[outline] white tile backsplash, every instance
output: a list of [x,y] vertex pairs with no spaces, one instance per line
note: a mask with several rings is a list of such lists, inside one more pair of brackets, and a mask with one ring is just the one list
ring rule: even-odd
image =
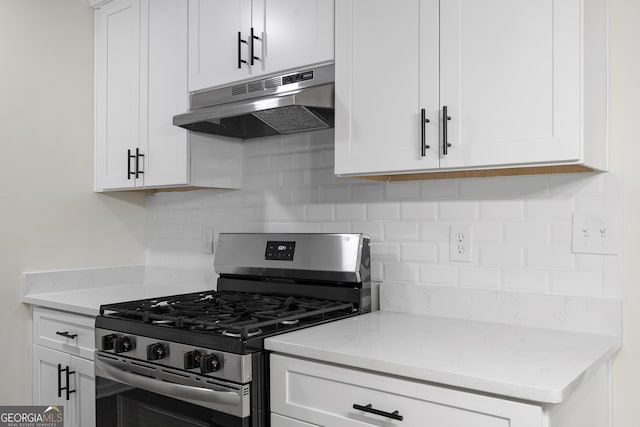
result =
[[[363,232],[372,236],[372,275],[375,280],[418,284],[427,283],[458,289],[494,289],[503,291],[605,298],[619,298],[621,293],[621,257],[608,255],[575,255],[571,253],[571,220],[575,210],[620,211],[622,206],[622,175],[615,173],[594,173],[459,179],[445,179],[392,183],[335,177],[333,173],[333,132],[329,130],[311,133],[245,141],[245,185],[243,190],[204,190],[185,193],[161,193],[147,196],[147,263],[168,266],[212,269],[214,255],[200,254],[198,234],[201,226],[213,226],[216,237],[221,232]],[[455,224],[466,224],[472,227],[474,257],[471,263],[449,262],[449,226]]]

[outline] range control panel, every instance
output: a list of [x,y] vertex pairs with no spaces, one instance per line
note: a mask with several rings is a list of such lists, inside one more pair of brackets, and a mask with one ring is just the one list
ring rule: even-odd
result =
[[265,255],[265,259],[268,260],[293,261],[294,257],[295,248],[296,242],[292,241],[268,241],[266,246]]

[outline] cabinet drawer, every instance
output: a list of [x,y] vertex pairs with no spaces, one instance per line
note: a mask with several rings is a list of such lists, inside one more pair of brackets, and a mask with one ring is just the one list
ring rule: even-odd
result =
[[[271,355],[271,409],[274,413],[323,426],[341,427],[360,426],[424,426],[427,419],[430,427],[541,427],[543,420],[542,407],[439,387],[419,382],[316,362],[276,355]],[[354,409],[353,404],[364,406],[371,405],[372,409],[392,414],[396,411],[403,419],[398,421],[387,415]]]
[[301,421],[287,417],[272,413],[270,418],[272,426],[283,427],[318,427],[318,426]]
[[33,342],[39,345],[82,357],[88,359],[93,360],[93,353],[95,348],[94,325],[95,319],[91,317],[37,307],[33,307]]

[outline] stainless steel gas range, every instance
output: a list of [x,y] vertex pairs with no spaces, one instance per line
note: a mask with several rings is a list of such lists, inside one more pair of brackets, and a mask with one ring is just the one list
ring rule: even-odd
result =
[[266,234],[220,234],[214,264],[218,275],[217,290],[103,305],[96,320],[96,342],[98,350],[95,355],[97,427],[187,426],[254,427],[269,426],[269,359],[264,347],[264,338],[371,311],[369,237],[359,234]]

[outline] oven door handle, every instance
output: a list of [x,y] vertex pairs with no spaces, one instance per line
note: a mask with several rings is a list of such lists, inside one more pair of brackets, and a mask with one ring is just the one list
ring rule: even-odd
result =
[[133,387],[140,388],[159,394],[206,403],[215,403],[236,406],[240,404],[240,397],[237,393],[217,391],[208,389],[166,382],[124,371],[116,367],[111,366],[102,360],[96,359],[96,369],[100,375]]

